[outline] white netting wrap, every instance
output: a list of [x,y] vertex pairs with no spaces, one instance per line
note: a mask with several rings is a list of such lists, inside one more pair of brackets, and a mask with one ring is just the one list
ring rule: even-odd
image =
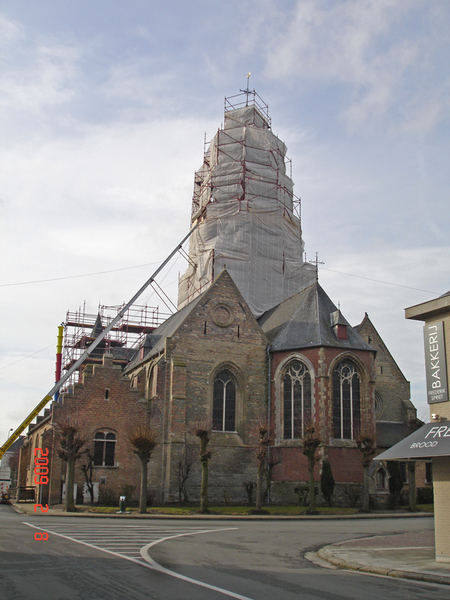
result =
[[[200,226],[191,237],[189,255],[192,263],[179,282],[179,309],[206,288],[225,266],[256,317],[297,292],[304,287],[303,246],[300,221],[293,209],[293,182],[286,174],[286,145],[272,133],[264,115],[253,105],[226,113],[224,127],[214,137],[205,156],[203,165],[195,174],[192,221],[201,218]],[[307,270],[309,280],[311,270]]]

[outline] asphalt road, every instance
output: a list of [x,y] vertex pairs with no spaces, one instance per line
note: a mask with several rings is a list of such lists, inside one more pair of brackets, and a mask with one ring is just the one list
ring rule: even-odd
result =
[[[305,554],[330,543],[372,535],[425,531],[433,528],[433,519],[377,519],[301,521],[145,520],[102,518],[27,516],[17,514],[8,506],[0,504],[0,597],[10,600],[134,600],[148,599],[175,600],[216,600],[230,598],[258,600],[381,600],[441,600],[448,599],[448,587],[366,575],[347,571],[323,568],[305,559]],[[35,541],[34,534],[48,533],[48,541]]]

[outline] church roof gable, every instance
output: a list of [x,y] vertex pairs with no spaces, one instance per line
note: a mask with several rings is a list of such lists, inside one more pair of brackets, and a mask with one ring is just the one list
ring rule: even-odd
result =
[[[372,345],[377,352],[381,349],[386,356],[391,362],[391,367],[395,369],[400,377],[407,381],[405,376],[387,347],[384,341],[375,327],[366,312],[362,322],[354,327],[355,331],[363,338],[367,336],[368,343]],[[411,403],[412,407],[415,408],[413,404]]]
[[[224,269],[209,288],[181,309],[172,315],[156,329],[152,333],[147,335],[143,345],[144,351],[144,355],[138,350],[130,363],[124,371],[129,372],[142,363],[164,351],[165,347],[166,339],[174,336],[182,326],[186,324],[190,316],[198,306],[208,302],[211,297],[217,296],[217,289],[221,286],[225,284],[228,289],[232,288],[232,293],[236,294],[236,299],[239,303],[241,309],[245,312],[248,319],[253,320],[256,328],[261,331],[255,318],[248,307],[242,295],[228,272]],[[264,339],[264,334],[262,331],[261,335]]]

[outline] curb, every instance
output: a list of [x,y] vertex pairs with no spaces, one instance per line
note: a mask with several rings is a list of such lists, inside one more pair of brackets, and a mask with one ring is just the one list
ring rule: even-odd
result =
[[245,515],[236,514],[234,515],[212,514],[191,514],[181,515],[157,513],[148,513],[144,514],[134,513],[105,513],[73,512],[67,513],[60,509],[51,509],[45,513],[36,513],[25,510],[16,504],[12,503],[9,505],[19,514],[43,517],[68,517],[105,518],[146,519],[169,519],[178,520],[182,519],[195,520],[238,520],[261,521],[278,521],[289,520],[293,521],[312,520],[343,520],[366,519],[386,519],[434,517],[434,513],[423,512],[411,513],[407,512],[403,513],[365,513],[345,515]]
[[392,577],[401,578],[430,583],[450,585],[450,577],[443,576],[411,571],[407,571],[400,569],[391,569],[369,565],[364,565],[345,560],[334,556],[332,552],[333,546],[326,546],[318,551],[317,554],[320,558],[339,568],[346,569]]

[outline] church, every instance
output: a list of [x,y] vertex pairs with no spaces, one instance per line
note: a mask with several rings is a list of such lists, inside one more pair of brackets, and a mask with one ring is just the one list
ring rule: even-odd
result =
[[[247,91],[225,101],[224,123],[208,146],[200,169],[195,173],[192,206],[188,269],[179,279],[178,310],[147,335],[138,349],[124,362],[105,350],[100,364],[82,369],[79,383],[61,395],[61,399],[28,434],[38,443],[46,422],[48,444],[54,454],[56,435],[49,434],[68,406],[90,412],[88,436],[99,449],[93,475],[97,485],[110,485],[119,496],[121,486],[138,481],[137,465],[132,466],[124,435],[129,424],[146,418],[158,436],[158,444],[149,463],[149,486],[157,502],[177,502],[181,495],[196,502],[200,494],[200,469],[195,426],[210,428],[209,502],[246,502],[248,488],[256,478],[259,424],[267,425],[271,440],[267,469],[267,501],[297,503],[296,487],[308,479],[307,463],[302,451],[302,439],[306,425],[313,424],[320,439],[315,478],[319,481],[323,460],[329,460],[336,484],[335,503],[348,503],[363,482],[362,457],[355,440],[361,432],[373,435],[390,432],[392,439],[405,436],[408,423],[417,416],[406,380],[367,316],[359,326],[352,327],[318,282],[318,266],[304,262],[299,200],[294,194],[285,144],[273,133],[267,107],[256,92]],[[53,489],[46,492],[49,502],[58,502],[64,472],[55,455]],[[387,494],[387,480],[373,474],[373,493]],[[384,481],[378,491],[376,481]]]

